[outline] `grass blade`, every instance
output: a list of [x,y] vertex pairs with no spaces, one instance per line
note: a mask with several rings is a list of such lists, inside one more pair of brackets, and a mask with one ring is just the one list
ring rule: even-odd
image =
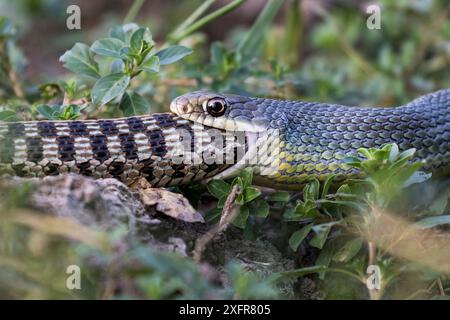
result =
[[267,29],[272,22],[285,0],[269,0],[264,8],[258,17],[256,21],[238,45],[237,50],[241,55],[242,60],[245,61],[253,56],[257,51],[257,49],[261,43],[265,33]]

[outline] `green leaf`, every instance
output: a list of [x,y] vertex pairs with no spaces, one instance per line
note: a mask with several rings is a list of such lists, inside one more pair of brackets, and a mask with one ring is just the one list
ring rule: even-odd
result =
[[48,105],[38,105],[36,109],[39,113],[47,119],[51,120],[55,120],[54,115],[58,110],[55,109]]
[[150,31],[148,28],[140,28],[133,32],[133,33],[130,39],[130,46],[131,50],[135,53],[141,53],[142,49],[143,49],[144,41],[148,43],[152,41]]
[[112,38],[116,38],[116,39],[120,40],[125,43],[126,41],[126,37],[125,32],[122,26],[113,26],[109,32],[109,36]]
[[274,202],[285,202],[283,203],[289,202],[290,198],[290,196],[289,192],[283,191],[279,191],[281,192],[276,192],[272,193],[267,196],[267,201]]
[[134,32],[133,33],[130,39],[130,49],[135,53],[140,53],[142,49],[143,45],[144,33],[149,29],[145,28],[140,28]]
[[8,111],[0,111],[0,121],[9,122],[18,121],[22,120],[17,116],[17,113],[16,112],[7,110]]
[[268,215],[270,211],[270,210],[269,206],[267,202],[263,200],[259,200],[261,201],[256,201],[256,202],[251,208],[251,214],[258,217],[266,218]]
[[311,182],[306,185],[303,191],[303,196],[305,200],[317,200],[319,197],[320,186],[320,182],[316,179],[313,179]]
[[125,69],[125,65],[122,59],[115,59],[111,65],[111,73],[122,73]]
[[361,164],[362,160],[357,157],[351,156],[349,156],[345,158],[344,157],[343,162],[349,165],[350,166],[355,167],[361,169]]
[[309,243],[310,245],[319,249],[322,249],[327,239],[332,226],[339,223],[340,222],[329,222],[331,223],[326,223],[314,226],[313,229],[316,234],[313,238]]
[[244,184],[242,178],[238,176],[239,177],[235,177],[232,182],[231,185],[232,186],[239,185],[242,189],[244,188]]
[[235,203],[239,205],[244,205],[245,203],[245,201],[244,194],[239,194],[236,198]]
[[100,78],[95,84],[92,90],[92,97],[93,103],[99,105],[103,105],[107,103],[117,97],[122,95],[125,91],[130,81],[130,77],[123,73],[115,73],[104,77]]
[[328,266],[320,265],[315,265],[313,266],[307,267],[280,272],[273,273],[269,278],[272,282],[277,282],[280,280],[288,278],[295,278],[302,277],[309,274],[318,273],[326,271],[327,267]]
[[173,63],[192,53],[191,49],[183,46],[177,45],[176,45],[164,49],[156,53],[156,54],[159,58],[160,65],[165,65]]
[[100,78],[98,64],[94,59],[87,45],[82,43],[76,43],[71,49],[67,51],[60,57],[60,62],[64,63],[64,67],[70,70],[75,73],[84,75],[96,78]]
[[446,224],[450,224],[450,215],[441,215],[443,216],[429,217],[425,218],[416,223],[423,228],[432,228],[437,226]]
[[80,107],[77,105],[72,104],[70,105],[62,106],[61,108],[61,112],[58,114],[57,119],[60,120],[73,120],[77,119],[80,115]]
[[369,160],[373,158],[373,152],[374,154],[373,150],[364,148],[360,148],[356,150],[358,151],[357,152],[361,154],[364,157]]
[[[331,243],[327,243],[320,253],[315,263],[317,265],[323,266],[327,269],[330,264],[333,256],[335,252],[333,247]],[[319,279],[324,280],[326,272],[326,270],[324,270],[319,273]]]
[[320,212],[317,208],[317,204],[313,201],[309,200],[305,202],[301,201],[298,201],[294,209],[291,213],[290,215],[286,215],[286,219],[293,221],[299,221],[306,218],[315,218],[319,216],[320,216]]
[[122,47],[119,51],[119,55],[122,60],[127,61],[132,61],[137,55],[132,52],[130,48],[131,47]]
[[220,208],[214,208],[206,214],[205,218],[206,222],[211,224],[216,223],[217,223],[221,220],[220,219],[222,213],[222,209]]
[[411,149],[406,150],[401,153],[398,155],[398,159],[396,159],[396,163],[398,161],[408,160],[413,158],[416,152],[416,150],[415,148],[411,148]]
[[345,263],[351,260],[360,250],[363,244],[363,239],[359,237],[349,241],[340,249],[336,253],[333,258],[334,261],[341,262]]
[[242,206],[240,207],[240,211],[239,213],[233,222],[234,225],[239,228],[244,229],[246,225],[249,215],[249,208],[246,206]]
[[321,197],[321,198],[325,198],[328,193],[329,190],[335,177],[336,177],[336,174],[328,174],[326,178],[324,183],[323,186]]
[[159,72],[160,68],[160,66],[159,57],[155,55],[147,59],[141,64],[140,68],[141,68],[146,71],[151,73],[155,73]]
[[305,226],[301,229],[297,231],[292,234],[289,240],[289,245],[293,251],[296,251],[298,247],[301,243],[304,240],[311,230],[313,226],[313,224],[312,223]]
[[[432,174],[433,173],[428,173],[420,171],[416,171],[422,165],[418,163],[417,167],[414,167],[414,165],[404,170],[403,172],[396,176],[396,179],[398,175],[400,178],[405,180],[403,184],[402,183],[402,188],[405,188],[410,186],[411,185],[421,183],[431,178]],[[415,171],[406,180],[404,178],[408,176],[412,171]]]
[[261,195],[261,191],[259,189],[252,187],[246,187],[243,192],[245,201],[246,203],[250,202],[255,199]]
[[222,196],[224,197],[219,198],[217,202],[217,208],[223,208],[225,203],[227,199],[227,196]]
[[209,192],[209,193],[218,199],[225,197],[226,198],[230,192],[231,188],[231,186],[226,182],[222,180],[212,180],[208,183],[207,188]]
[[398,145],[394,143],[391,147],[389,153],[389,159],[392,163],[393,162],[398,158],[399,154],[399,150]]
[[139,29],[139,26],[135,23],[128,23],[124,25],[123,24],[122,28],[125,34],[125,40],[124,42],[128,44],[130,43],[132,34],[137,30]]
[[114,38],[103,38],[105,39],[100,39],[96,41],[91,45],[90,50],[95,53],[99,55],[109,56],[110,57],[121,58],[120,51],[125,45],[126,44],[122,41],[118,39]]
[[58,105],[51,106],[47,105],[39,105],[36,109],[41,115],[50,120],[73,120],[77,119],[80,115],[80,107],[77,105],[68,105],[64,106]]
[[148,101],[143,97],[136,92],[133,91],[129,93],[126,91],[123,95],[119,107],[122,111],[125,117],[129,116],[147,114],[149,113],[150,105]]
[[250,167],[248,167],[240,171],[240,176],[242,180],[243,186],[245,188],[251,185],[252,184],[253,176],[253,169]]

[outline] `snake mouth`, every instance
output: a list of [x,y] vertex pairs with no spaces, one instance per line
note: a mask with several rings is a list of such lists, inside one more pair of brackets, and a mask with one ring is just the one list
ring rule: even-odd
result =
[[178,114],[178,116],[184,119],[209,127],[232,132],[246,132],[255,133],[262,132],[267,130],[267,125],[254,122],[250,120],[244,119],[238,119],[226,117],[224,116],[216,117],[200,112],[191,112],[193,113],[182,114]]
[[205,181],[208,182],[212,180],[221,179],[227,179],[232,178],[238,175],[244,168],[248,167],[250,161],[254,156],[257,152],[257,146],[258,134],[253,132],[243,132],[245,136],[245,143],[244,147],[245,149],[243,155],[240,159],[238,157],[236,162],[229,167],[223,171]]
[[[244,168],[251,167],[254,171],[256,175],[269,175],[278,170],[277,163],[278,156],[274,149],[279,149],[280,143],[277,130],[272,129],[262,126],[251,125],[251,130],[241,130],[247,128],[243,123],[239,123],[239,130],[226,130],[205,125],[201,122],[189,120],[177,115],[185,121],[195,140],[193,152],[191,158],[200,156],[203,164],[213,168],[220,168],[214,173],[205,178],[206,182],[216,179],[225,179],[232,178],[238,175]],[[195,150],[195,146],[201,147]]]

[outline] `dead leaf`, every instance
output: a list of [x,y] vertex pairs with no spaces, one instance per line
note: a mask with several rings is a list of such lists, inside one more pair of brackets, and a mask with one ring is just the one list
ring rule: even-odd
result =
[[156,210],[161,212],[173,218],[187,222],[200,222],[204,223],[204,217],[194,209],[186,198],[180,194],[174,193],[162,188],[142,188],[138,190],[142,202],[148,206],[155,206]]

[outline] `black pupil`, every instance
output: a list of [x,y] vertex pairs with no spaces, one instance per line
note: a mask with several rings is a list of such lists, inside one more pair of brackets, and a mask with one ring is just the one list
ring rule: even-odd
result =
[[217,112],[221,112],[223,108],[223,106],[221,102],[217,101],[215,101],[214,103],[213,101],[212,111]]
[[225,111],[225,105],[223,101],[219,100],[210,100],[208,103],[207,110],[211,115],[217,117],[222,115]]

